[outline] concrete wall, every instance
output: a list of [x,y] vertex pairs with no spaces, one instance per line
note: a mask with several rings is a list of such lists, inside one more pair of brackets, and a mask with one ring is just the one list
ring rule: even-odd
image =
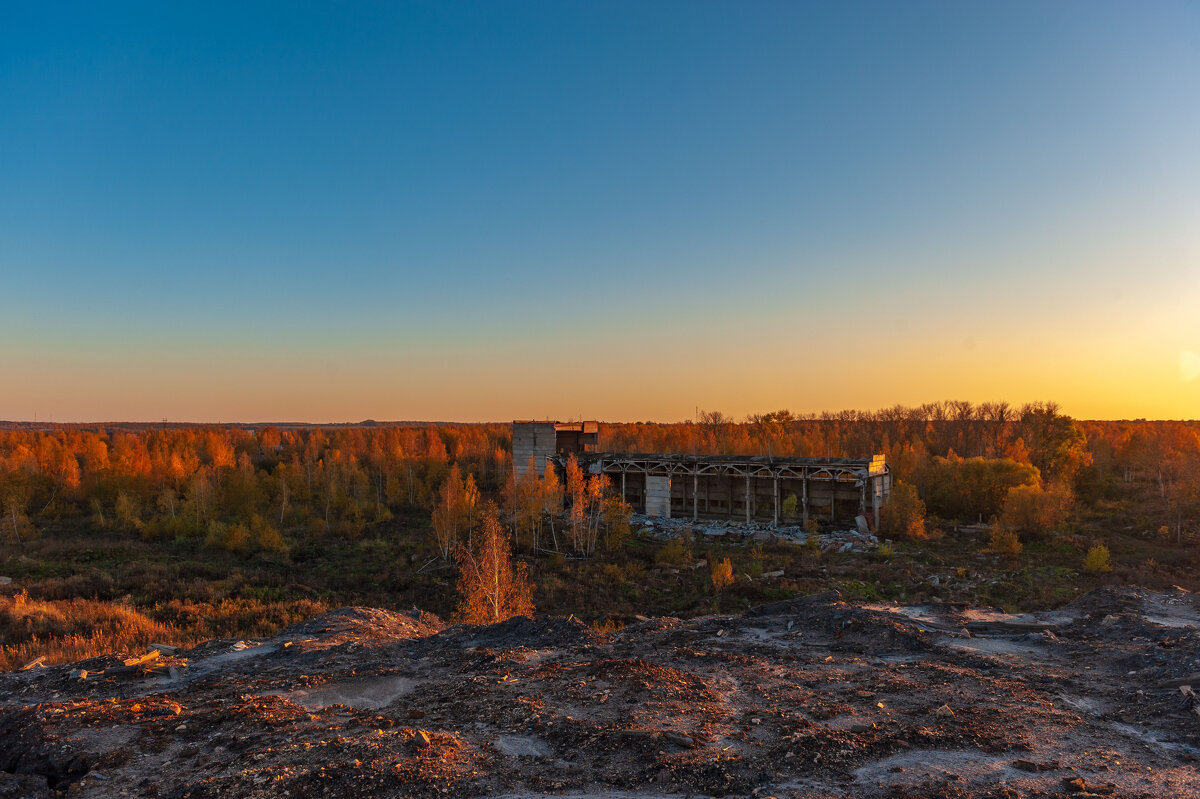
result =
[[554,454],[556,437],[554,422],[513,422],[513,463],[514,473],[518,479],[524,476],[530,456],[534,455],[539,474],[544,472],[546,457]]
[[667,476],[647,475],[645,479],[645,515],[671,518],[671,478]]

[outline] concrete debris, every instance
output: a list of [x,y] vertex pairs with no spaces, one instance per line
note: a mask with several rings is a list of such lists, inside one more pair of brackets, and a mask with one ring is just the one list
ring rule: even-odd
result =
[[[767,523],[753,521],[747,524],[744,520],[718,520],[704,519],[694,522],[690,519],[682,519],[635,515],[632,522],[642,534],[665,540],[683,535],[701,535],[710,539],[721,539],[743,544],[777,541],[801,545],[806,545],[810,534],[798,525],[773,526]],[[823,531],[816,534],[817,545],[823,553],[865,553],[876,549],[881,541],[872,532],[855,529]]]

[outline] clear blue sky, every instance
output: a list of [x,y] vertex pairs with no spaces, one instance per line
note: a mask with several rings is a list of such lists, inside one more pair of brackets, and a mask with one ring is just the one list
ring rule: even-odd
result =
[[1056,399],[1077,416],[1200,416],[1200,3],[1159,2],[637,3],[4,3],[0,19],[0,418],[225,420],[492,419],[533,416],[668,420],[689,417],[696,406],[733,412],[881,406],[941,399]]

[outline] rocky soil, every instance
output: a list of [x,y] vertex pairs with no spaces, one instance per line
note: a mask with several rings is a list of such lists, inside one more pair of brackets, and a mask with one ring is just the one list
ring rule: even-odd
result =
[[485,797],[851,797],[1200,796],[1200,720],[1189,684],[1200,690],[1200,596],[1102,588],[1057,611],[1018,617],[958,606],[901,606],[847,602],[833,592],[767,605],[738,616],[649,620],[608,635],[562,618],[518,618],[488,627],[449,626],[427,614],[344,608],[260,641],[211,641],[186,651],[138,652],[0,675],[0,797]]

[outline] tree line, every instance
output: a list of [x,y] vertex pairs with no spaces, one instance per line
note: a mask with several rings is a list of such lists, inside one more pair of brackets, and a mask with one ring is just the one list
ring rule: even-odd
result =
[[[18,545],[51,518],[84,517],[97,526],[139,533],[148,538],[189,538],[234,551],[280,550],[289,539],[333,535],[352,538],[403,508],[428,512],[441,554],[451,557],[454,545],[479,525],[481,501],[498,500],[517,550],[529,552],[549,551],[585,555],[620,542],[629,512],[601,479],[569,468],[548,473],[534,468],[515,481],[511,466],[511,430],[508,424],[399,425],[390,426],[296,429],[223,427],[153,428],[62,426],[51,429],[12,427],[0,431],[0,535]],[[601,423],[602,448],[613,451],[837,457],[885,454],[898,481],[911,486],[931,515],[970,522],[1001,514],[1015,496],[1033,519],[1048,505],[1136,497],[1156,509],[1157,519],[1180,541],[1200,506],[1200,423],[1185,421],[1080,421],[1069,418],[1053,403],[1030,404],[941,402],[921,406],[802,415],[780,410],[735,420],[719,412],[703,412],[694,420],[677,424]]]

